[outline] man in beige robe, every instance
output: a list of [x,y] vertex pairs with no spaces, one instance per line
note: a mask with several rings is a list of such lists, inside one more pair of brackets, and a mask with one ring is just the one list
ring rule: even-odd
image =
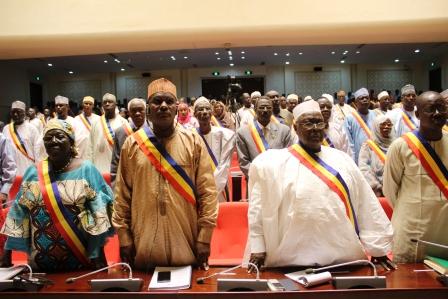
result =
[[[216,223],[218,209],[216,189],[211,165],[207,156],[207,150],[199,135],[174,124],[177,107],[176,87],[169,81],[163,78],[153,81],[148,87],[148,110],[147,115],[152,124],[151,128],[141,129],[127,139],[123,145],[116,180],[114,210],[112,220],[118,234],[120,245],[120,254],[122,261],[130,263],[139,269],[145,270],[154,266],[178,266],[196,264],[206,267],[210,250],[211,236]],[[156,136],[152,139],[160,144],[190,179],[196,191],[193,203],[187,201],[155,167],[139,146],[139,136],[147,136],[145,132],[152,132]]]
[[[423,259],[425,255],[433,255],[448,258],[447,250],[412,242],[411,239],[419,239],[441,244],[448,245],[448,198],[441,191],[431,178],[419,159],[413,153],[404,138],[400,137],[392,143],[387,154],[386,163],[383,176],[383,191],[385,195],[392,203],[394,207],[394,212],[392,218],[392,224],[395,229],[393,251],[395,261],[400,262],[412,263]],[[425,92],[417,98],[417,109],[416,114],[420,121],[419,133],[431,146],[445,168],[448,168],[448,133],[443,131],[442,129],[448,117],[448,109],[440,94],[435,92]]]

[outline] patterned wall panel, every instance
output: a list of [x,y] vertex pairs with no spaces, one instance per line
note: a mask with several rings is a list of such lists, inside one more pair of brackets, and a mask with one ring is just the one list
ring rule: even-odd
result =
[[84,96],[90,95],[100,102],[102,95],[101,80],[80,80],[78,81],[62,81],[58,83],[58,92],[59,94],[67,97],[74,102],[81,103]]
[[411,83],[412,78],[412,74],[410,70],[367,70],[367,88],[375,90],[375,93],[378,94],[382,90],[387,90],[394,91],[395,89],[399,89],[406,84]]
[[[152,77],[150,78],[146,77],[140,78],[126,78],[125,81],[126,90],[125,95],[126,93],[126,98],[129,100],[136,97],[146,98],[147,96],[147,88],[149,83],[156,79],[158,79],[157,75],[156,77]],[[171,79],[168,75],[163,77],[171,81]]]
[[332,94],[341,88],[341,71],[324,71],[318,72],[300,71],[295,73],[295,91],[303,97],[307,95],[311,95],[315,100],[319,97],[324,93],[328,93]]

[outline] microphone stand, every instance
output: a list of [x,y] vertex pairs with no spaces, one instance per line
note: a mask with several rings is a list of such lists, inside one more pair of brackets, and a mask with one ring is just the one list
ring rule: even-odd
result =
[[97,279],[93,279],[89,281],[90,286],[92,291],[121,291],[123,290],[131,292],[139,292],[143,284],[143,280],[140,278],[132,278],[132,268],[127,263],[119,262],[106,267],[75,277],[68,278],[66,281],[67,284],[73,283],[77,280],[82,278],[87,277],[105,270],[118,266],[125,266],[129,271],[129,278]]

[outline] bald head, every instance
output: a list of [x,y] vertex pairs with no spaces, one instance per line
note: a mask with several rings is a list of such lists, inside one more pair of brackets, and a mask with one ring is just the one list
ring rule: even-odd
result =
[[416,115],[420,120],[419,132],[429,141],[438,140],[442,137],[442,128],[446,123],[448,116],[448,104],[444,101],[442,97],[439,93],[431,91],[427,91],[418,96],[416,100],[416,107],[417,105]]
[[437,92],[431,91],[426,91],[417,97],[416,101],[416,105],[418,110],[421,110],[424,105],[429,102],[435,101],[439,98],[441,98],[441,94]]

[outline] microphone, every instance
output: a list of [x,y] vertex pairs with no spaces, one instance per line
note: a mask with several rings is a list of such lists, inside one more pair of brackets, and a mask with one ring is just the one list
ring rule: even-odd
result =
[[[237,269],[243,267],[243,264],[239,264],[239,265],[233,267],[205,277],[200,277],[196,279],[196,282],[199,284],[203,284],[205,280],[213,277],[219,275],[227,273]],[[248,265],[253,265],[256,270],[257,274],[256,275],[256,279],[259,280],[259,271],[258,267],[254,264],[250,262],[248,262]]]
[[332,265],[315,269],[311,268],[306,269],[305,272],[307,274],[314,274],[319,272],[324,271],[335,268],[351,265],[370,265],[373,269],[375,278],[377,275],[377,270],[375,266],[371,261],[367,260],[356,260],[354,261],[343,263]]
[[445,249],[448,249],[448,246],[446,245],[435,243],[419,239],[412,238],[409,240],[415,243],[420,243],[429,245]]
[[123,289],[133,292],[137,292],[141,290],[141,286],[143,285],[143,280],[140,278],[133,278],[132,269],[128,263],[119,262],[85,274],[75,277],[71,277],[64,281],[68,284],[74,283],[76,280],[87,277],[108,269],[118,266],[125,266],[129,270],[129,274],[128,278],[104,279],[93,279],[89,281],[90,284],[93,291],[102,291],[110,289],[112,290]]

